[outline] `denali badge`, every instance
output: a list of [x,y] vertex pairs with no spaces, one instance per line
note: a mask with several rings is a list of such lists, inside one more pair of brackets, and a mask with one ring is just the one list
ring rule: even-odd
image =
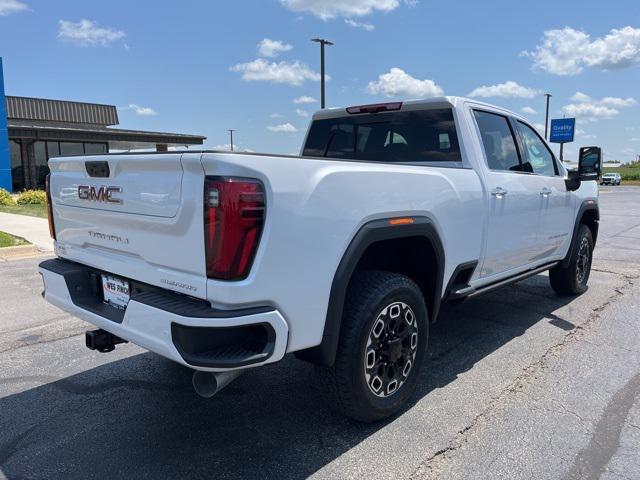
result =
[[83,185],[79,185],[78,188],[78,199],[99,202],[107,202],[111,203],[122,204],[122,199],[113,198],[113,193],[122,193],[122,188],[113,186],[103,186],[99,187]]

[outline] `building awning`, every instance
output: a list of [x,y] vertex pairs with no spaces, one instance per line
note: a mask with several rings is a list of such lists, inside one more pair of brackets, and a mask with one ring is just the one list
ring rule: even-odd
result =
[[84,124],[77,124],[62,122],[54,122],[30,120],[19,120],[9,118],[8,123],[9,138],[21,139],[19,138],[38,140],[100,142],[121,142],[178,145],[202,145],[206,137],[202,136],[163,132],[142,131],[113,128]]

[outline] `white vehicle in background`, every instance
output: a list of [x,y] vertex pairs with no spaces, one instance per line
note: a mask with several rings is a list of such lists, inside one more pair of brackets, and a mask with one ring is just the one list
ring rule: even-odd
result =
[[603,174],[600,181],[600,185],[620,185],[621,183],[621,175],[618,173],[607,173]]
[[370,422],[396,413],[413,393],[427,352],[429,329],[444,302],[456,302],[548,270],[552,289],[561,294],[575,295],[586,291],[599,222],[597,180],[602,158],[599,147],[581,148],[579,171],[568,172],[528,121],[514,112],[465,98],[443,97],[421,101],[399,102],[322,110],[314,115],[300,156],[270,155],[208,151],[78,156],[50,160],[50,224],[58,257],[40,264],[46,300],[100,328],[87,333],[87,347],[107,352],[126,340],[194,369],[193,385],[202,396],[211,396],[246,368],[277,362],[287,353],[327,367],[337,406],[348,416]]

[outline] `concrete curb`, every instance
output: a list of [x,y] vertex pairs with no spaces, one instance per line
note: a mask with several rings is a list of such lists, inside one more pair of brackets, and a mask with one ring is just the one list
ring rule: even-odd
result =
[[28,258],[41,255],[46,255],[46,253],[41,251],[34,245],[23,245],[19,246],[9,247],[0,248],[0,261],[6,261],[25,258]]

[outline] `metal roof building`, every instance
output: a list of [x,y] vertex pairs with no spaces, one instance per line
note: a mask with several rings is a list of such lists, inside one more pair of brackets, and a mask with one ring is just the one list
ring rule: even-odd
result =
[[0,62],[0,125],[0,186],[14,191],[30,188],[43,188],[48,169],[47,165],[48,159],[55,156],[100,153],[118,150],[154,149],[158,151],[165,151],[171,146],[202,145],[206,137],[197,135],[133,130],[114,128],[119,122],[117,108],[112,105],[108,105],[36,98],[8,96],[3,96],[2,71]]

